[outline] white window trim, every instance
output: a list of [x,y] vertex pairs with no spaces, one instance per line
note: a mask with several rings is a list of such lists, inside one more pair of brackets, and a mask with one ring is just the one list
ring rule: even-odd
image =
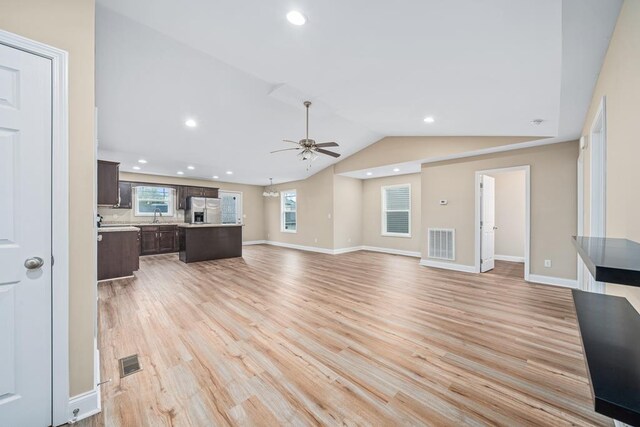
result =
[[[412,197],[412,191],[410,182],[403,184],[399,184],[384,186],[381,187],[381,236],[390,237],[396,237],[411,238],[412,236],[411,232],[412,228],[412,205],[411,201]],[[409,211],[408,222],[408,233],[391,233],[386,231],[386,189],[393,188],[397,188],[400,187],[408,187],[409,191],[409,206],[408,213]]]
[[[153,185],[139,185],[142,187],[154,187],[167,188],[171,191],[169,192],[170,196],[169,205],[170,212],[166,213],[162,213],[161,217],[175,217],[177,212],[176,205],[176,190],[172,187],[160,185]],[[150,217],[154,216],[154,213],[144,212],[139,212],[138,207],[137,191],[138,185],[132,189],[133,191],[132,197],[133,209],[134,217]]]
[[[296,233],[299,227],[299,223],[297,213],[298,213],[297,206],[298,208],[297,197],[297,189],[291,189],[289,190],[284,190],[280,192],[280,223],[281,227],[280,228],[281,232],[286,233]],[[284,194],[289,193],[293,192],[296,196],[296,211],[295,209],[296,217],[296,230],[286,230],[284,222],[284,203],[285,197],[284,199]]]
[[236,222],[236,224],[243,224],[244,222],[244,211],[243,196],[243,192],[239,191],[236,191],[219,189],[219,193],[218,197],[221,199],[222,198],[220,194],[220,193],[233,194],[238,195],[239,199],[239,218],[236,219],[240,221],[241,222]]

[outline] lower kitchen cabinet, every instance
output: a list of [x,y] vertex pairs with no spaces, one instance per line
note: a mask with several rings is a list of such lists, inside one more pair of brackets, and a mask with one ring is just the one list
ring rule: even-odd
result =
[[178,243],[178,227],[175,225],[158,225],[148,226],[140,226],[140,255],[151,255],[156,254],[178,252],[179,248]]
[[99,232],[98,239],[98,280],[105,280],[118,278],[132,276],[134,271],[138,270],[139,266],[138,239],[138,231],[133,230],[131,231],[121,231]]

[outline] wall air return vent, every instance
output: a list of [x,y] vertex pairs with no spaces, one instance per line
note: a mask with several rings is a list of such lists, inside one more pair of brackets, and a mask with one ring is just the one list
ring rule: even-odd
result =
[[447,260],[455,260],[455,229],[433,228],[428,228],[428,258]]

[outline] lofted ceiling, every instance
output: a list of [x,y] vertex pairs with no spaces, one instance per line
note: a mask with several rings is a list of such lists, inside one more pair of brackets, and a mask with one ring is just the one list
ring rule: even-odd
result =
[[[309,169],[290,152],[269,154],[273,150],[287,147],[281,139],[302,139],[304,132],[304,99],[312,100],[310,136],[319,141],[338,141],[343,159],[388,135],[547,136],[559,141],[578,137],[621,2],[594,0],[414,0],[403,2],[321,0],[230,1],[194,0],[98,0],[96,31],[96,85],[100,158],[122,161],[123,171],[139,165],[142,172],[174,175],[180,170],[187,176],[255,184],[303,179],[336,161],[322,156]],[[304,13],[309,21],[303,26],[290,25],[285,16],[293,8]],[[189,129],[183,124],[188,117],[196,120],[199,126]],[[530,122],[537,118],[545,120],[537,127]],[[425,116],[433,116],[435,123],[424,123]],[[149,161],[144,166],[136,163],[139,157]]]

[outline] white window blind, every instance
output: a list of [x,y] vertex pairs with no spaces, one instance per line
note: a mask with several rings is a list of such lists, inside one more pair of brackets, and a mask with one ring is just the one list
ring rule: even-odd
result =
[[411,223],[411,191],[410,184],[397,185],[382,187],[382,234],[390,236],[410,237]]

